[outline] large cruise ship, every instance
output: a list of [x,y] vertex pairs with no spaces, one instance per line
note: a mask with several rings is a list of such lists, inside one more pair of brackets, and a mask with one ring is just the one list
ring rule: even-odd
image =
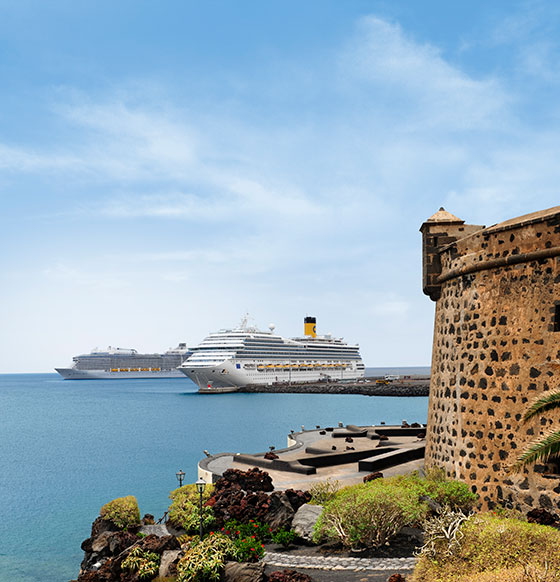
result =
[[351,345],[329,335],[316,336],[316,318],[305,317],[305,336],[289,339],[274,334],[275,325],[271,324],[268,333],[247,325],[246,316],[238,328],[220,331],[209,335],[197,346],[192,349],[193,353],[178,369],[199,385],[199,392],[212,393],[235,391],[240,387],[252,384],[265,384],[338,380],[353,380],[364,376],[365,368],[360,355],[358,345]]
[[134,349],[123,349],[109,346],[105,351],[94,350],[89,354],[78,355],[73,358],[73,365],[68,368],[54,368],[65,379],[77,380],[82,379],[126,379],[149,378],[183,378],[183,374],[176,369],[192,354],[185,343],[180,343],[177,348],[171,349],[164,353],[140,354]]

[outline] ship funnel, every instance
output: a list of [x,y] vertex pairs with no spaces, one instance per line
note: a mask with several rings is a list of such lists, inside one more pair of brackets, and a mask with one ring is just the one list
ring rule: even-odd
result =
[[315,338],[316,336],[316,318],[314,317],[305,317],[304,320],[304,332],[305,336],[309,336]]

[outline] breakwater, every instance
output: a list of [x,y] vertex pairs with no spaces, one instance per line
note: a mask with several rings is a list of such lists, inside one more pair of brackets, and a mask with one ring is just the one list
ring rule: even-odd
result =
[[430,381],[429,377],[408,378],[387,383],[378,383],[379,378],[368,378],[364,380],[353,382],[325,382],[303,383],[281,383],[270,385],[250,385],[239,388],[237,392],[250,393],[299,393],[322,394],[356,394],[372,396],[428,396]]

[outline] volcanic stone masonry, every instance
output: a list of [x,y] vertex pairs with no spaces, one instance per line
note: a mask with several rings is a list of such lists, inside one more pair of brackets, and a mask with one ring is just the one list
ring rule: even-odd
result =
[[557,464],[537,464],[516,475],[508,469],[526,445],[559,425],[560,415],[553,412],[524,424],[522,417],[528,406],[537,398],[558,387],[560,367],[560,206],[487,227],[468,225],[442,208],[422,225],[423,249],[423,290],[436,304],[425,464],[444,467],[448,476],[466,481],[479,494],[483,508],[492,508],[497,504],[516,507],[523,510],[539,506],[556,513],[560,507],[560,477]]

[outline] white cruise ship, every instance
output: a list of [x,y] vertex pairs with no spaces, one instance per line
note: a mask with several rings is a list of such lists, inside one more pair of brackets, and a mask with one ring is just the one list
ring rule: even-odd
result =
[[250,384],[270,385],[276,383],[307,382],[326,380],[353,380],[364,376],[365,368],[360,355],[358,345],[349,345],[337,338],[316,335],[316,318],[305,317],[305,336],[289,339],[274,334],[274,324],[269,326],[270,331],[264,332],[248,325],[246,316],[238,328],[220,331],[209,335],[197,346],[192,349],[193,353],[178,369],[199,385],[199,392],[212,393],[231,392]]
[[104,352],[94,348],[90,354],[77,355],[73,359],[73,366],[66,368],[54,368],[65,379],[77,380],[82,379],[127,379],[150,378],[182,378],[183,376],[176,368],[192,354],[185,343],[180,343],[176,349],[170,349],[164,353],[140,354],[134,349],[126,349],[109,346]]

